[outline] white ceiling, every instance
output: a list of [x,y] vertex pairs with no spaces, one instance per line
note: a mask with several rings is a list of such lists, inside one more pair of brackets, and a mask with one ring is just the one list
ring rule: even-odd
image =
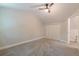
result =
[[61,22],[68,19],[74,12],[77,12],[75,11],[79,9],[79,4],[77,3],[73,4],[75,3],[56,3],[52,6],[51,10],[51,13],[50,14],[44,11],[41,11],[37,9],[36,10],[36,6],[38,6],[44,3],[15,3],[11,4],[13,3],[5,4],[6,3],[2,4],[4,3],[0,3],[0,7],[3,7],[16,9],[20,10],[33,11],[34,14],[39,18],[46,24],[55,23]]

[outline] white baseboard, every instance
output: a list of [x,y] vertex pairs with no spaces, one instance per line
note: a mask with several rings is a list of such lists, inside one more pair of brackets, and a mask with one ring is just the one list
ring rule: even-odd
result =
[[67,43],[67,41],[63,40],[57,40],[64,43]]
[[14,47],[20,45],[27,43],[29,43],[33,41],[39,40],[43,38],[45,38],[45,36],[41,36],[43,37],[38,37],[30,40],[17,43],[5,46],[1,47],[0,46],[0,50],[8,49],[9,48]]
[[63,43],[67,43],[67,41],[63,40],[59,40],[46,37],[47,39],[51,39],[55,41],[57,41]]

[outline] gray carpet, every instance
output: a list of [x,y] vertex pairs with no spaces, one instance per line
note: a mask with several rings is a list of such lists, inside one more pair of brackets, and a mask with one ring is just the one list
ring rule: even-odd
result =
[[6,54],[3,55],[7,56],[79,56],[79,50],[75,48],[71,48],[64,45],[59,42],[49,39],[41,39],[30,43],[28,43],[21,45],[8,49]]

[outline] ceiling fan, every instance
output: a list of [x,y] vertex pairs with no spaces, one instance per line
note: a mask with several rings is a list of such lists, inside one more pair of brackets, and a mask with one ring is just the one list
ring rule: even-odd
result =
[[49,13],[52,11],[50,9],[54,3],[47,3],[43,5],[44,7],[37,8],[40,10],[45,10]]

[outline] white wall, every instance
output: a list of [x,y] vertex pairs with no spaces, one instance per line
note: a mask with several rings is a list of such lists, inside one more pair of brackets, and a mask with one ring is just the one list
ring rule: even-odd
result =
[[4,29],[0,31],[3,33],[0,33],[1,36],[2,34],[2,39],[1,38],[0,40],[1,40],[3,41],[1,42],[5,45],[3,46],[8,45],[14,44],[18,42],[30,40],[36,38],[43,36],[44,36],[44,31],[43,26],[40,21],[36,16],[33,16],[35,15],[28,12],[25,12],[18,10],[9,9],[3,8],[1,12],[2,12],[1,16],[2,16],[0,20],[1,20],[2,25],[1,26],[2,28],[0,29]]
[[61,40],[65,42],[67,42],[68,38],[68,24],[67,20],[61,23],[61,35],[60,33],[61,37]]
[[3,46],[2,42],[1,38],[2,40],[2,28],[1,17],[1,7],[0,10],[0,46]]
[[62,21],[64,22],[54,24],[46,25],[46,37],[50,39],[59,40],[63,42],[67,42],[68,36],[68,27],[67,23],[68,25],[67,21]]
[[60,24],[50,24],[52,25],[47,25],[46,28],[46,37],[50,39],[59,40],[60,40]]

